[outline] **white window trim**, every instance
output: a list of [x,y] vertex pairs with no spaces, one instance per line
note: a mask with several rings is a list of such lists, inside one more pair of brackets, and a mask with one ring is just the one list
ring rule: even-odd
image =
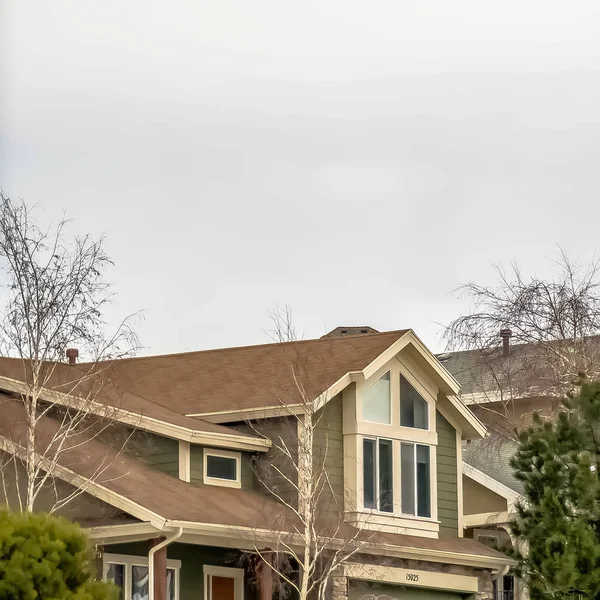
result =
[[[241,488],[241,453],[237,452],[204,448],[203,457],[203,482],[208,485],[212,485],[235,488]],[[207,460],[208,456],[220,457],[234,459],[236,460],[236,480],[223,479],[221,478],[208,477],[207,472]]]
[[243,600],[244,596],[244,570],[238,568],[220,567],[209,565],[203,565],[204,579],[204,600],[213,600],[209,595],[208,577],[214,576],[234,579],[234,600]]
[[[433,445],[411,440],[400,440],[384,436],[358,435],[358,444],[359,460],[357,460],[358,476],[357,480],[359,492],[358,504],[359,512],[386,517],[395,521],[400,518],[407,522],[414,522],[417,528],[419,523],[438,523],[437,490],[437,448]],[[430,503],[430,517],[425,517],[414,514],[404,513],[402,509],[401,464],[401,446],[403,444],[420,445],[429,447]],[[364,439],[375,440],[376,456],[378,456],[378,445],[379,439],[392,441],[393,505],[393,512],[382,511],[378,508],[372,508],[364,506]],[[417,508],[416,461],[416,451],[415,449],[413,466],[415,481],[415,512]],[[374,464],[377,489],[377,494],[379,487],[379,476],[378,461]]]
[[376,425],[388,426],[388,427],[393,425],[393,400],[392,387],[394,378],[392,370],[389,369],[372,381],[370,384],[363,388],[361,393],[363,397],[367,390],[379,382],[385,375],[389,375],[389,421],[387,422],[374,421],[364,418],[364,403],[361,402],[362,420],[366,423],[372,423]]
[[[124,585],[123,596],[125,600],[131,600],[131,588],[132,566],[143,566],[148,567],[148,556],[141,556],[105,553],[103,556],[103,579],[107,580],[108,569],[110,564],[125,565],[124,580]],[[167,568],[175,570],[175,600],[179,600],[180,592],[180,576],[181,560],[167,559],[166,564]]]

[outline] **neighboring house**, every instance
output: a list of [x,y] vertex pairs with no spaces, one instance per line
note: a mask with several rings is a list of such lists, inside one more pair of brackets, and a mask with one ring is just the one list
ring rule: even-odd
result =
[[[341,328],[321,339],[119,360],[105,366],[110,382],[85,409],[114,421],[115,427],[85,439],[60,457],[54,467],[52,486],[38,502],[39,509],[52,504],[57,494],[83,491],[59,512],[83,524],[97,547],[103,575],[121,586],[123,600],[148,598],[148,557],[155,571],[154,600],[247,600],[273,598],[271,573],[253,555],[254,551],[275,552],[282,541],[299,544],[289,533],[295,525],[293,511],[275,499],[258,476],[261,466],[282,460],[275,450],[276,442],[285,438],[291,454],[301,452],[292,435],[302,400],[316,404],[318,421],[314,452],[327,451],[326,470],[332,493],[320,512],[323,519],[331,519],[336,508],[344,521],[343,534],[353,536],[360,529],[361,549],[335,573],[330,596],[338,600],[382,597],[420,600],[490,597],[512,563],[506,556],[471,536],[481,524],[470,514],[463,516],[463,498],[480,477],[463,471],[462,443],[476,443],[487,434],[484,425],[459,399],[459,384],[411,330],[377,333]],[[14,359],[1,359],[0,364],[0,444],[5,454],[18,454],[24,447],[26,431],[21,400],[23,363]],[[66,380],[75,381],[86,365],[53,365],[46,401],[66,404]],[[284,478],[267,482],[292,508],[297,501],[294,494],[295,475],[285,461],[280,463]],[[50,411],[42,420],[39,437],[40,453],[61,427],[61,416]],[[122,439],[128,442],[120,453]]]
[[[531,424],[533,415],[537,414],[543,418],[552,418],[558,410],[566,379],[561,369],[568,366],[564,356],[577,363],[588,364],[598,356],[598,345],[580,341],[581,352],[564,342],[548,342],[544,344],[510,344],[511,331],[503,329],[499,334],[497,347],[478,350],[447,352],[436,357],[461,385],[460,398],[488,428],[489,435],[484,439],[468,441],[463,446],[463,465],[464,535],[498,549],[514,548],[518,542],[510,533],[509,521],[515,516],[515,504],[523,498],[523,486],[514,475],[510,462],[516,451],[519,431]],[[494,582],[494,592],[499,600],[511,600],[516,597],[525,598],[527,593],[522,583],[510,574]]]

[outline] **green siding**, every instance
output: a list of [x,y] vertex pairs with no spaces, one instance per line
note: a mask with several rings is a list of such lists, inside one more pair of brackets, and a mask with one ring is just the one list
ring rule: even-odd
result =
[[176,440],[140,430],[135,430],[130,435],[129,440],[125,443],[124,452],[136,457],[155,469],[176,477],[179,477],[179,445],[177,440]]
[[[192,445],[190,449],[190,482],[196,484],[203,484],[203,456],[205,447],[197,445]],[[252,463],[252,454],[247,452],[241,452],[241,485],[242,489],[252,489],[254,485],[254,475]]]
[[344,492],[344,466],[342,418],[342,397],[340,393],[328,402],[324,408],[315,415],[317,422],[314,432],[314,466],[316,475],[324,468],[327,474],[330,485],[324,489],[321,499],[321,510],[329,512],[331,517],[337,521],[343,510]]
[[456,431],[440,413],[436,411],[436,422],[438,438],[437,455],[438,516],[440,522],[440,538],[458,537],[458,485],[456,439]]
[[[297,506],[297,492],[293,483],[287,480],[286,477],[293,482],[297,482],[297,470],[293,462],[281,449],[284,443],[295,461],[297,456],[297,422],[296,417],[277,417],[254,422],[251,427],[247,425],[248,431],[257,432],[272,440],[273,446],[268,452],[258,454],[252,466],[254,481],[254,489],[274,499],[276,495],[293,506]],[[285,474],[284,478],[277,470]]]
[[[207,565],[240,568],[247,567],[247,560],[241,552],[232,549],[177,543],[173,543],[167,547],[167,558],[181,560],[180,581],[180,600],[199,600],[204,598],[204,583],[203,566]],[[149,549],[149,542],[136,542],[138,543],[117,544],[104,547],[104,553],[122,554],[138,556],[147,556]],[[259,597],[252,583],[253,577],[245,576],[246,587],[244,596],[245,600],[254,600]]]

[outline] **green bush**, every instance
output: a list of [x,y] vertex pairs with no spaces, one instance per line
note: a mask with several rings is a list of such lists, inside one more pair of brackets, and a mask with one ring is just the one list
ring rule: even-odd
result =
[[84,532],[79,526],[65,519],[44,514],[26,513],[15,513],[0,509],[0,600],[117,600],[119,591],[111,584],[95,580],[94,562],[90,562],[90,549]]

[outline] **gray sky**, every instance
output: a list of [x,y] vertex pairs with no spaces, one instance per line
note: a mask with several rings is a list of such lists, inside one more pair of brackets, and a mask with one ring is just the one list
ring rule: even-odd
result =
[[577,257],[596,250],[600,212],[597,190],[600,149],[600,2],[571,0],[400,0],[382,1],[326,0],[112,1],[4,1],[2,44],[0,184],[7,193],[40,205],[43,219],[56,220],[63,210],[75,220],[74,231],[108,234],[107,249],[117,264],[111,275],[118,296],[109,318],[144,309],[138,329],[146,354],[265,342],[268,309],[279,303],[292,305],[299,328],[310,338],[338,325],[368,324],[380,329],[411,327],[434,349],[440,349],[439,328],[467,307],[450,292],[459,282],[492,277],[490,263],[518,259],[527,270],[543,270],[560,243]]

